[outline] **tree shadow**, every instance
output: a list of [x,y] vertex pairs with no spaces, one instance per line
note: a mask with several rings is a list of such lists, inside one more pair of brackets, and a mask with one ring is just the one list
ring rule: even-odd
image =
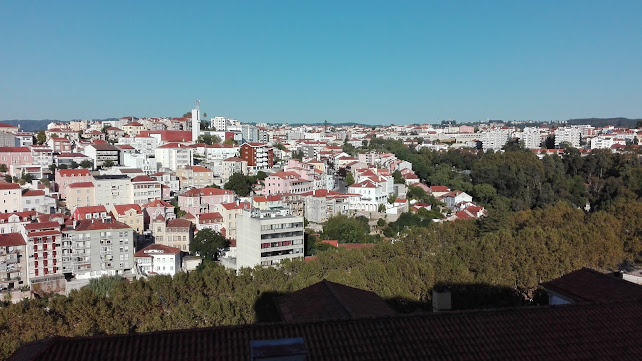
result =
[[282,321],[280,312],[277,306],[276,302],[277,298],[286,295],[286,293],[272,291],[268,291],[260,294],[260,295],[254,303],[255,319],[257,323],[272,322],[277,322]]

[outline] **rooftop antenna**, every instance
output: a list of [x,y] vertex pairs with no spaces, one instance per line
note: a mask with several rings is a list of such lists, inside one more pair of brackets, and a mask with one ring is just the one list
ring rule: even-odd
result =
[[195,102],[196,106],[195,109],[199,109],[200,101],[201,100],[196,100]]

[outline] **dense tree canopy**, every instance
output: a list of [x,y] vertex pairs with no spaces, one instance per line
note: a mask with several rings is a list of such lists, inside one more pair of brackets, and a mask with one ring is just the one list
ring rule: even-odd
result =
[[252,187],[250,182],[246,176],[241,173],[234,173],[229,179],[227,183],[224,184],[224,189],[231,190],[240,196],[247,196],[250,194]]
[[218,260],[218,251],[228,245],[227,240],[218,232],[211,229],[205,228],[196,233],[193,240],[190,244],[190,253],[199,255],[205,259],[214,260]]

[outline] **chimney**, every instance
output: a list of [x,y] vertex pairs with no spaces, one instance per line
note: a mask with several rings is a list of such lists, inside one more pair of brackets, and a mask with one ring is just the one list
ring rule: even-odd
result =
[[250,341],[251,360],[254,361],[280,360],[299,361],[306,361],[307,349],[302,337],[298,337],[296,338],[277,339],[269,340],[258,340]]
[[451,293],[450,289],[446,286],[436,286],[432,292],[432,298],[433,312],[438,312],[449,311],[452,309],[451,298]]

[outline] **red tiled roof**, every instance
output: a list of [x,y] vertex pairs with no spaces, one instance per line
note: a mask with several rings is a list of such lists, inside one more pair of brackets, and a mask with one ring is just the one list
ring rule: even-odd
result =
[[183,219],[177,218],[179,219],[174,219],[170,220],[167,224],[167,228],[188,228],[192,226],[192,222],[189,221],[185,219]]
[[636,360],[642,353],[642,345],[635,335],[642,333],[642,303],[625,303],[620,304],[594,304],[556,307],[532,307],[466,312],[452,312],[353,319],[326,320],[309,322],[261,323],[244,325],[135,334],[69,338],[59,337],[38,341],[25,345],[10,357],[7,361],[90,360],[135,360],[139,361],[174,360],[206,361],[219,359],[234,360],[251,360],[250,341],[302,337],[307,349],[307,360],[516,360],[524,359],[549,360]]
[[0,247],[15,246],[26,245],[26,243],[21,233],[7,233],[5,234],[0,234]]
[[6,223],[11,216],[15,215],[19,217],[20,218],[20,222],[22,222],[25,217],[29,219],[30,220],[36,215],[36,211],[23,211],[21,212],[1,213],[0,214],[0,219],[4,220]]
[[25,230],[28,231],[32,231],[48,229],[52,228],[59,229],[61,225],[57,222],[40,222],[38,223],[32,223],[25,225]]
[[134,257],[152,257],[152,254],[178,254],[182,251],[179,249],[174,247],[158,244],[152,244],[144,248],[134,254]]
[[4,183],[0,183],[0,190],[7,190],[16,189],[20,189],[20,185],[17,183],[6,183],[2,182]]
[[29,197],[40,196],[44,196],[45,194],[45,192],[41,190],[27,190],[22,193],[23,198],[24,197]]
[[324,319],[336,319],[394,315],[396,313],[378,296],[372,292],[359,289],[328,281],[323,279],[322,281],[283,297],[278,298],[276,302],[278,308],[284,321],[298,321]]
[[78,177],[79,176],[89,176],[91,175],[88,169],[58,169],[57,172],[60,176],[66,177],[70,177],[74,176]]
[[642,301],[642,286],[628,281],[587,268],[582,268],[551,281],[541,284],[544,288],[560,295],[578,302],[638,302]]
[[77,231],[89,231],[93,230],[114,229],[131,229],[130,226],[124,223],[113,220],[109,222],[104,222],[97,220],[80,220],[78,224],[75,229]]
[[145,175],[142,175],[132,178],[131,182],[157,182],[157,180]]
[[121,205],[115,205],[113,206],[116,213],[121,215],[125,213],[127,211],[131,209],[134,209],[137,214],[138,214],[142,213],[140,205],[136,204],[125,204]]
[[0,153],[12,153],[21,152],[30,153],[30,149],[27,147],[0,147]]
[[69,188],[81,188],[90,187],[94,187],[94,184],[91,182],[76,182],[68,185]]
[[74,213],[86,214],[87,213],[94,213],[107,212],[106,207],[103,205],[98,205],[96,206],[87,206],[79,207],[75,208]]
[[155,199],[157,200],[154,200],[142,205],[143,208],[154,207],[172,207],[173,209],[173,205],[171,203],[161,200]]

